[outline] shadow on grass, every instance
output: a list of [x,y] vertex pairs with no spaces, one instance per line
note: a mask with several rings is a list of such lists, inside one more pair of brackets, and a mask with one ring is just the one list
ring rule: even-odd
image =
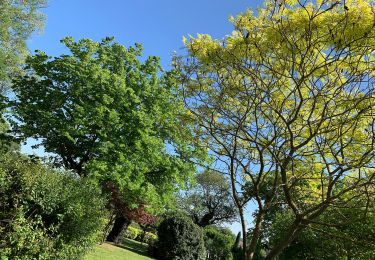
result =
[[113,244],[113,245],[127,250],[143,256],[149,257],[148,252],[148,245],[146,244],[142,244],[138,242],[128,239],[123,239],[122,244]]

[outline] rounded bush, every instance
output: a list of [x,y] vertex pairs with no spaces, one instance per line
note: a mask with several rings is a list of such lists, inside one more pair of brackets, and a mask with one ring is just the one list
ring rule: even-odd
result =
[[202,229],[192,222],[192,220],[186,217],[180,216],[173,216],[165,219],[158,228],[158,239],[155,245],[156,249],[156,257],[159,259],[168,260],[177,259],[192,260],[205,259],[205,250]]

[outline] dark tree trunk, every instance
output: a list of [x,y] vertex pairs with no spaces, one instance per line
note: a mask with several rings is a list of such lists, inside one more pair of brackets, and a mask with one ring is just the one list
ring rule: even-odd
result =
[[108,235],[106,240],[114,243],[119,244],[122,242],[123,234],[126,230],[129,225],[130,225],[131,221],[128,219],[122,216],[117,216],[114,222],[112,229]]
[[246,250],[248,251],[247,255],[247,259],[253,259],[261,233],[262,225],[265,212],[262,210],[260,210],[257,215],[256,220],[255,226],[254,226],[252,234],[252,238],[251,238],[249,246]]
[[214,213],[212,212],[210,212],[206,214],[200,219],[201,220],[197,223],[195,223],[199,226],[204,228],[205,227],[211,224],[212,219],[214,218]]

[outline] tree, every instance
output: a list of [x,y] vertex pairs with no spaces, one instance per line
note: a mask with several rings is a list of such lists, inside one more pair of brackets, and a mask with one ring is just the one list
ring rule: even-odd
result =
[[46,152],[52,153],[56,163],[74,171],[81,178],[91,177],[96,178],[102,185],[103,189],[111,194],[112,201],[120,203],[110,205],[118,215],[115,221],[115,238],[121,235],[122,228],[128,225],[129,221],[123,213],[126,208],[133,209],[144,204],[148,211],[162,210],[178,186],[188,180],[194,169],[191,158],[203,153],[196,147],[188,127],[181,128],[180,118],[186,113],[171,73],[162,74],[158,58],[151,56],[141,63],[138,59],[143,48],[138,44],[128,48],[113,42],[113,38],[107,38],[100,42],[84,39],[77,42],[68,37],[61,41],[69,48],[71,54],[53,58],[40,51],[27,59],[26,75],[14,79],[14,90],[17,98],[9,103],[14,113],[13,126],[16,134],[22,138],[32,137],[40,140]]
[[224,176],[217,172],[213,171],[204,171],[204,172],[196,175],[196,179],[197,185],[193,189],[186,192],[179,202],[179,207],[191,217],[195,224],[204,227],[214,224],[221,224],[227,222],[232,222],[236,217],[236,209],[231,196],[228,183]]
[[[26,40],[30,37],[32,33],[39,30],[43,27],[44,17],[42,13],[39,10],[45,6],[46,2],[45,0],[29,0],[25,1],[17,0],[5,0],[0,2],[0,87],[0,110],[2,114],[5,107],[6,91],[10,89],[11,78],[16,75],[22,73],[21,64],[23,64],[28,52],[26,44]],[[0,148],[2,151],[12,149],[18,145],[9,135],[9,126],[1,114],[0,123]]]
[[235,241],[235,237],[233,233],[228,229],[215,227],[216,226],[209,226],[204,229],[204,238],[205,246],[207,251],[207,255],[206,260],[233,260],[232,252],[232,248]]
[[[110,191],[111,196],[109,201],[111,206],[113,204],[114,216],[115,218],[110,220],[108,227],[112,224],[114,225],[112,229],[107,236],[107,240],[113,242],[120,244],[123,238],[124,233],[133,220],[134,221],[139,224],[143,231],[142,237],[144,236],[148,226],[154,224],[156,221],[156,216],[153,215],[147,212],[144,204],[139,204],[136,208],[132,208],[129,206],[129,202],[125,201],[122,195],[117,187],[112,185]],[[107,183],[106,189],[109,187],[110,183]]]
[[[372,198],[363,191],[374,189],[374,148],[375,138],[374,69],[375,33],[372,1],[333,1],[329,0],[309,1],[291,1],[266,1],[264,7],[259,9],[256,15],[250,10],[231,19],[235,27],[234,33],[222,40],[213,40],[209,35],[199,35],[195,38],[184,39],[189,55],[188,59],[176,58],[175,65],[181,72],[182,87],[185,93],[186,107],[191,111],[191,120],[196,123],[196,133],[218,162],[210,167],[230,176],[232,193],[241,218],[245,259],[252,259],[263,230],[264,216],[275,207],[282,207],[290,210],[294,216],[282,237],[269,251],[266,259],[273,259],[283,251],[297,236],[326,211],[341,206],[355,197],[360,196],[371,205]],[[248,242],[244,211],[250,200],[258,207],[254,214],[255,221]]]
[[[373,212],[365,214],[359,207],[349,209],[343,208],[332,211],[328,211],[321,215],[318,219],[299,234],[296,238],[279,256],[280,259],[337,259],[345,257],[348,259],[370,259],[374,257],[375,253],[374,238],[374,228],[375,220]],[[292,216],[288,211],[281,214],[277,214],[270,228],[270,232],[269,243],[273,244],[282,239],[283,233],[290,223]]]
[[21,71],[20,64],[22,64],[25,58],[28,53],[26,44],[26,40],[30,37],[32,33],[40,29],[43,25],[44,17],[38,10],[46,5],[46,0],[29,0],[25,1],[17,0],[5,0],[0,2],[0,18],[1,22],[0,27],[0,89],[2,93],[9,86],[10,78]]

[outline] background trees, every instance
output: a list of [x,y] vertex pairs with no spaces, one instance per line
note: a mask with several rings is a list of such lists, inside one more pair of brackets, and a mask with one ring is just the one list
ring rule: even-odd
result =
[[228,183],[224,176],[217,172],[213,171],[205,171],[195,176],[196,180],[196,185],[186,192],[178,203],[178,207],[189,215],[196,224],[202,227],[214,224],[219,225],[223,223],[229,223],[235,220],[236,216],[236,209],[231,196],[229,184]]
[[[252,258],[263,231],[264,218],[269,211],[276,207],[286,208],[292,212],[292,220],[281,238],[268,252],[267,259],[274,258],[285,248],[307,227],[328,210],[338,210],[342,207],[351,207],[349,201],[359,196],[367,203],[363,207],[367,212],[373,203],[373,197],[366,195],[374,188],[374,144],[375,140],[374,109],[374,14],[370,1],[305,1],[265,1],[265,7],[258,10],[256,17],[250,10],[232,19],[236,30],[224,40],[213,40],[207,34],[185,40],[190,56],[185,60],[176,58],[176,67],[181,70],[186,106],[191,112],[191,119],[196,122],[196,132],[216,159],[215,170],[231,175],[233,196],[243,225],[243,242],[248,260]],[[250,242],[246,241],[245,217],[243,211],[249,201],[254,201],[257,206]]]
[[206,260],[217,260],[222,259],[229,260],[233,259],[232,252],[235,240],[235,238],[233,234],[230,230],[213,226],[210,226],[204,229],[205,241],[205,245],[207,252]]

